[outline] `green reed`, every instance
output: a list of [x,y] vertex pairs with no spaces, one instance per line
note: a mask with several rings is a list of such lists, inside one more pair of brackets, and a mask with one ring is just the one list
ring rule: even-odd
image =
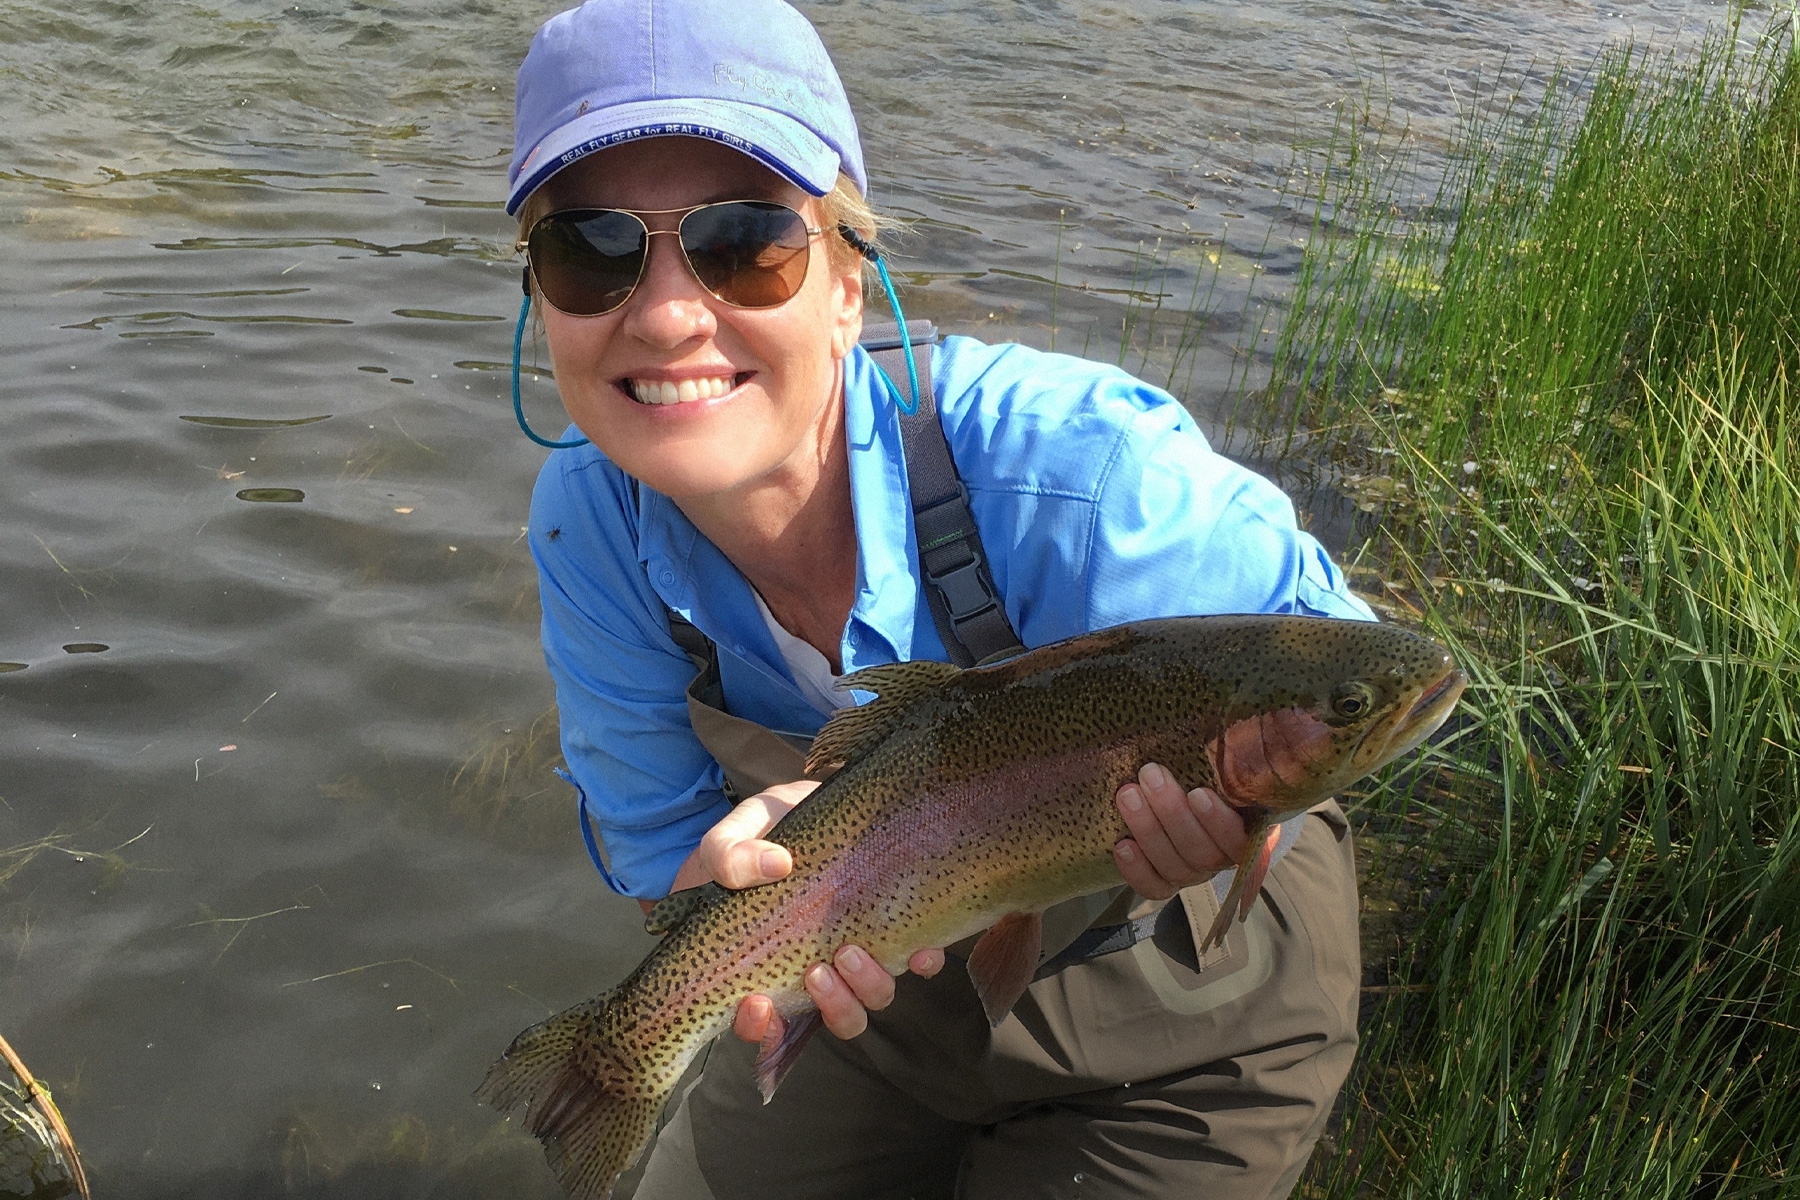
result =
[[1397,195],[1405,163],[1347,128],[1311,197],[1319,216],[1277,350],[1272,395],[1287,405],[1265,423],[1356,498],[1390,607],[1446,641],[1473,676],[1462,719],[1434,752],[1359,799],[1374,893],[1403,898],[1384,940],[1369,939],[1363,1051],[1352,1079],[1337,1155],[1320,1155],[1306,1186],[1312,1195],[1735,1196],[1786,1194],[1800,1181],[1800,671],[1800,74],[1792,33],[1799,16],[1743,51],[1734,25],[1685,58],[1610,52],[1579,83],[1557,78],[1541,103],[1499,98],[1470,120],[1432,203],[1410,208]]

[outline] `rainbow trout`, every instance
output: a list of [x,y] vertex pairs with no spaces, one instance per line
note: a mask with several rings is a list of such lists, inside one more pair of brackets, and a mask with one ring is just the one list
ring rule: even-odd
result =
[[528,1103],[526,1120],[572,1197],[598,1200],[637,1157],[678,1078],[708,1041],[729,1029],[740,1000],[767,994],[786,1023],[761,1045],[756,1077],[766,1102],[821,1022],[801,978],[847,943],[857,943],[894,974],[919,947],[949,945],[985,929],[966,966],[989,1019],[999,1025],[1040,966],[1041,913],[1054,904],[1122,884],[1112,849],[1128,832],[1115,807],[1115,792],[1147,762],[1159,762],[1187,787],[1208,786],[1243,817],[1248,835],[1244,857],[1206,946],[1247,915],[1268,866],[1265,831],[1418,745],[1454,708],[1466,682],[1442,647],[1398,628],[1361,622],[1286,616],[1173,617],[1124,625],[1051,644],[997,665],[966,670],[933,661],[883,665],[848,676],[841,686],[876,693],[877,700],[836,714],[815,739],[807,770],[840,769],[766,835],[792,852],[793,871],[780,882],[735,892],[711,884],[672,896],[651,912],[650,926],[668,936],[616,989],[523,1031],[492,1069],[476,1096],[502,1111]]

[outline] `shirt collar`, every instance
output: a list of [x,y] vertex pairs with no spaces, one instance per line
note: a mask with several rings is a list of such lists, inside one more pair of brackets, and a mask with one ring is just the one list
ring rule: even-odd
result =
[[859,546],[857,598],[847,626],[843,659],[847,670],[910,658],[920,593],[911,548],[911,502],[905,473],[899,415],[871,358],[859,345],[846,360],[844,398],[852,499]]

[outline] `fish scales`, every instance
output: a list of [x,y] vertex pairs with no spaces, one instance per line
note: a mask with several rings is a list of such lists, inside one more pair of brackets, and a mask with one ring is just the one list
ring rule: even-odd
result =
[[1243,815],[1250,844],[1214,935],[1221,933],[1239,896],[1255,896],[1262,832],[1272,821],[1310,806],[1420,741],[1454,706],[1463,678],[1436,644],[1393,627],[1301,617],[1169,618],[1116,627],[1038,649],[1001,665],[964,671],[936,662],[877,667],[846,681],[879,697],[833,719],[815,743],[815,760],[843,766],[766,836],[790,850],[794,871],[780,882],[733,893],[709,884],[657,948],[616,989],[522,1033],[477,1094],[500,1108],[529,1102],[528,1119],[572,1195],[602,1197],[648,1136],[661,1103],[706,1041],[728,1030],[740,1001],[760,992],[788,1022],[785,1041],[765,1043],[758,1071],[770,1093],[818,1022],[803,975],[846,943],[860,945],[894,974],[922,946],[947,945],[992,926],[968,963],[983,1003],[1002,1017],[1037,965],[1037,913],[1056,903],[1120,884],[1113,849],[1128,833],[1113,798],[1145,762],[1159,762],[1187,787],[1209,786]]

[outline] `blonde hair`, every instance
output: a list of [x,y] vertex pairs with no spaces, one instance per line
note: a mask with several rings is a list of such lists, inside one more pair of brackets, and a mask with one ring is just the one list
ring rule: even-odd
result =
[[876,212],[850,177],[840,171],[834,188],[820,201],[825,226],[828,231],[830,261],[834,267],[843,270],[858,262],[866,263],[859,251],[847,242],[839,231],[839,226],[847,226],[858,233],[869,245],[881,250],[880,234],[891,222]]

